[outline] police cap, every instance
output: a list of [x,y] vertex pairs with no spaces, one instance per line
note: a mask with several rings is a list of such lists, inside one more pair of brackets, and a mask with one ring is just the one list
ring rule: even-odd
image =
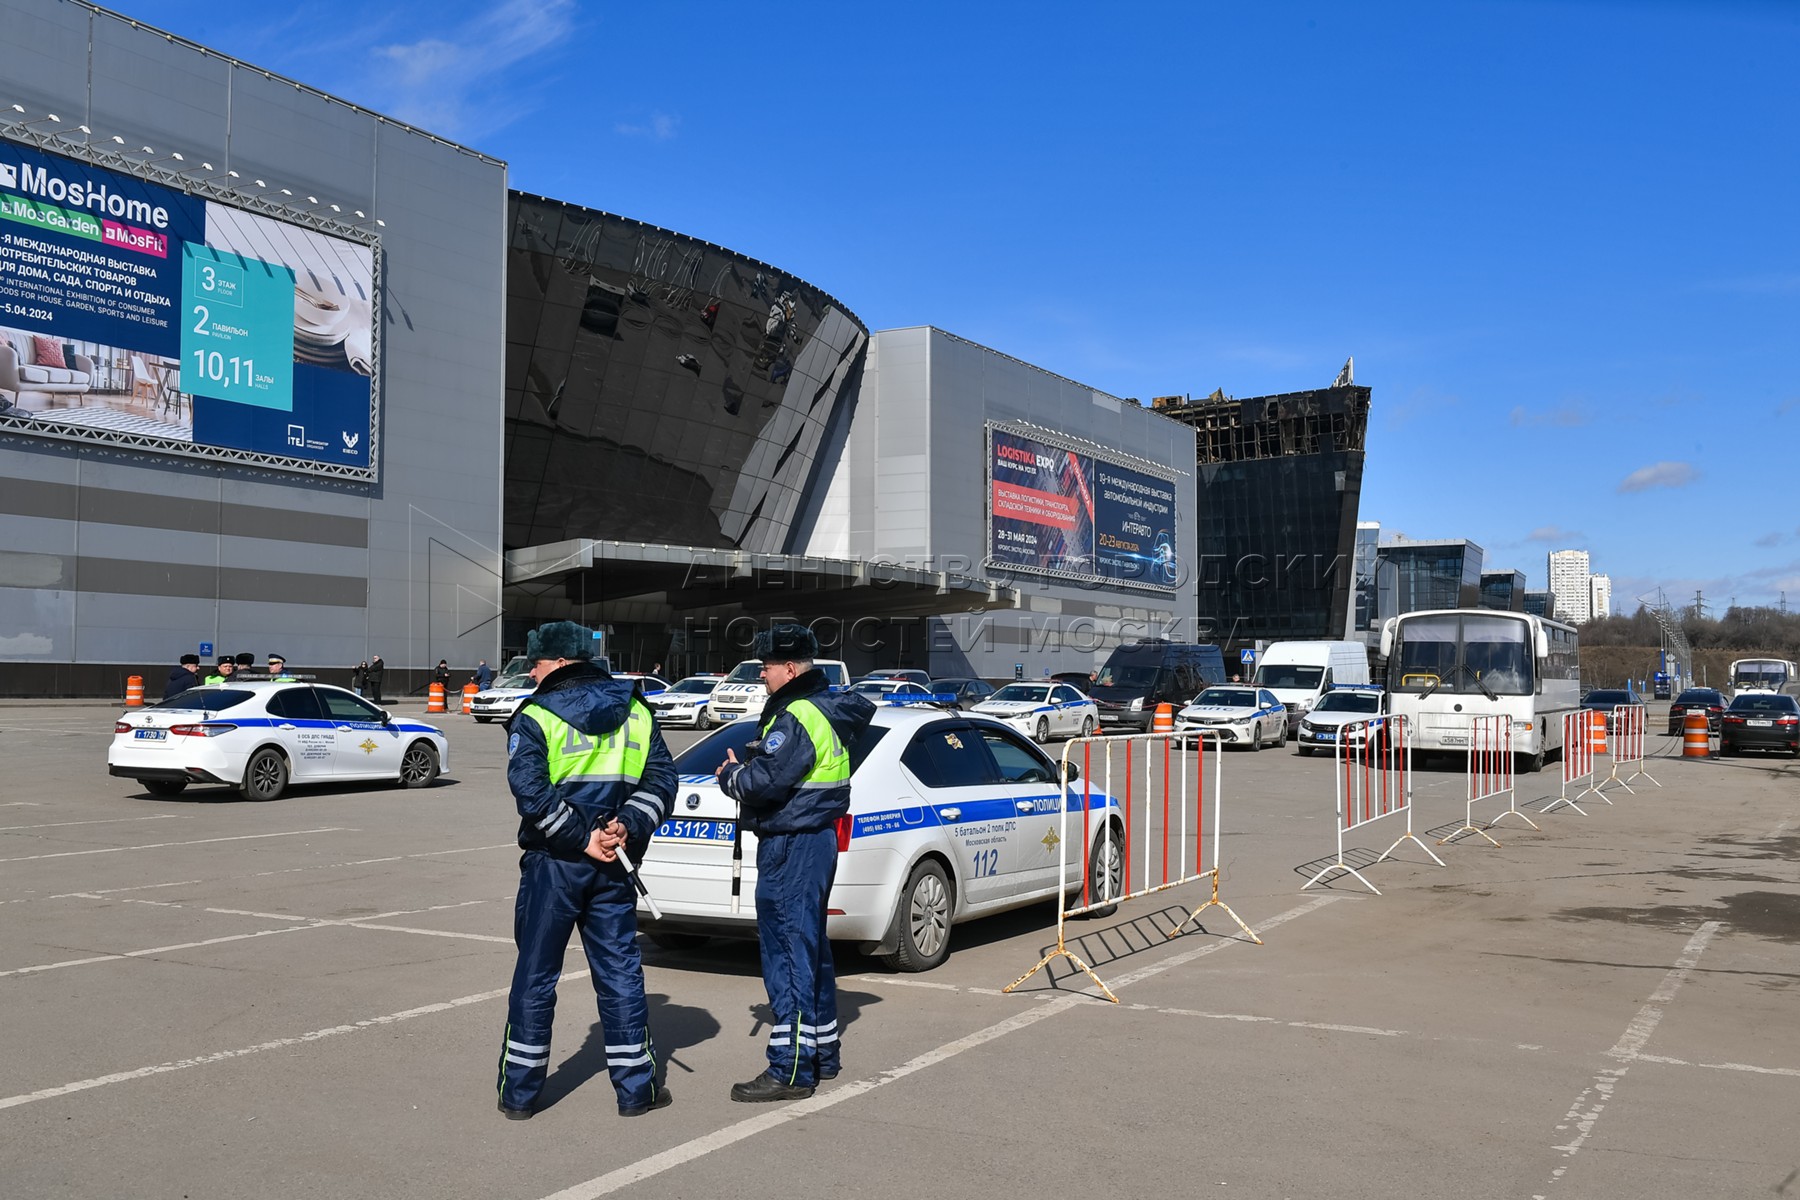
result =
[[526,659],[533,661],[557,659],[584,660],[592,659],[593,632],[574,621],[558,621],[545,624],[527,634]]
[[183,665],[198,665],[200,661],[199,654],[188,653],[180,656],[179,663]]
[[810,661],[816,658],[819,649],[815,636],[806,627],[798,625],[780,625],[756,634],[752,655],[765,662],[785,662]]

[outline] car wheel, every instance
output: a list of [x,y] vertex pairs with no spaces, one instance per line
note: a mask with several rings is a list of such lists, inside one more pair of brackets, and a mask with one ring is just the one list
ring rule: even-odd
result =
[[1736,747],[1721,737],[1720,749],[1719,753],[1721,757],[1729,757],[1736,756],[1738,752]]
[[673,951],[689,951],[698,949],[706,945],[711,939],[706,935],[690,933],[649,931],[646,935],[651,942],[662,949]]
[[400,769],[400,781],[405,788],[423,788],[433,783],[439,774],[439,760],[435,749],[430,743],[421,740],[411,744],[403,756]]
[[1093,717],[1089,716],[1084,718],[1081,728],[1080,736],[1084,738],[1093,736],[1095,728],[1095,722]]
[[1259,723],[1252,728],[1250,737],[1248,741],[1248,747],[1251,752],[1259,752],[1263,747],[1262,727]]
[[289,773],[286,760],[276,749],[264,747],[253,754],[247,764],[243,781],[238,790],[245,799],[264,802],[276,800],[284,793],[288,783]]
[[1288,732],[1285,721],[1278,725],[1277,738],[1275,746],[1278,750],[1286,747]]
[[1296,742],[1295,755],[1303,757],[1307,757],[1311,756],[1313,752],[1313,748]]
[[695,724],[696,731],[704,732],[708,730],[712,727],[712,722],[709,716],[706,708],[703,706],[696,711]]
[[138,784],[153,796],[162,797],[173,797],[181,794],[189,784],[187,780],[157,780],[139,779]]
[[896,912],[897,941],[896,950],[882,959],[892,969],[907,972],[922,972],[940,965],[948,955],[950,925],[953,912],[953,899],[947,877],[941,865],[934,860],[925,860],[914,868],[900,897]]
[[[1111,840],[1104,836],[1105,830],[1096,840],[1089,857],[1087,877],[1090,901],[1107,895],[1120,896],[1125,892],[1122,835],[1115,824]],[[1117,913],[1118,903],[1112,903],[1092,910],[1085,915],[1091,918],[1107,918]]]
[[1036,728],[1035,740],[1040,743],[1046,743],[1050,740],[1049,726],[1047,718],[1040,717],[1037,723]]

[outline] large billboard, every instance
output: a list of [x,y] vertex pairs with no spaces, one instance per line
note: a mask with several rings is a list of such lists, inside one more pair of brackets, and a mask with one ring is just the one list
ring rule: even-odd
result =
[[989,530],[988,564],[992,567],[1057,576],[1094,584],[1174,590],[1177,584],[1175,484],[1171,480],[1020,431],[988,426]]
[[0,430],[226,459],[296,470],[370,476],[375,422],[375,249],[370,245],[0,138]]

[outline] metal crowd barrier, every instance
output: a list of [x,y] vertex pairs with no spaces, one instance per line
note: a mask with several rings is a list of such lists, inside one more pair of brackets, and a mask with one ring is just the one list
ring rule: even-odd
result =
[[1345,861],[1345,834],[1386,817],[1405,816],[1405,831],[1376,861],[1383,861],[1408,839],[1418,844],[1438,866],[1446,865],[1412,830],[1413,787],[1409,720],[1401,714],[1386,717],[1348,723],[1340,728],[1336,749],[1337,859],[1316,874],[1301,890],[1311,887],[1336,870],[1352,875],[1379,896],[1379,890]]
[[[1466,780],[1465,822],[1464,826],[1438,841],[1438,845],[1445,845],[1467,833],[1475,833],[1497,847],[1501,844],[1487,832],[1508,815],[1516,816],[1534,829],[1539,827],[1518,808],[1511,717],[1501,714],[1472,717]],[[1472,821],[1475,804],[1503,796],[1507,799],[1507,808],[1484,826],[1478,826]]]
[[[1605,800],[1595,781],[1594,754],[1588,710],[1578,709],[1563,715],[1564,738],[1560,795],[1542,811],[1548,813],[1566,804],[1582,815],[1586,815],[1577,801],[1589,795]],[[1586,780],[1586,787],[1572,797],[1569,788]]]
[[[1064,744],[1057,875],[1061,886],[1054,947],[1030,970],[1002,990],[1011,992],[1059,957],[1067,959],[1087,975],[1110,1001],[1118,999],[1088,965],[1067,946],[1066,923],[1071,917],[1201,880],[1210,880],[1211,896],[1167,934],[1172,939],[1209,907],[1220,906],[1257,945],[1262,941],[1219,896],[1219,858],[1222,803],[1222,742],[1216,733],[1194,732],[1075,738]],[[1121,831],[1109,819],[1098,833],[1102,876],[1094,879],[1093,830],[1096,797],[1113,796],[1120,806]],[[1079,839],[1071,837],[1071,800],[1078,802],[1080,817]],[[1078,853],[1079,887],[1069,899],[1075,876],[1070,867],[1070,853]],[[1080,768],[1080,779],[1070,782],[1067,767],[1072,762]],[[1189,757],[1189,742],[1198,743],[1198,752]]]
[[[1632,794],[1636,794],[1630,783],[1642,778],[1658,786],[1663,786],[1645,769],[1647,716],[1645,705],[1617,705],[1613,710],[1613,731],[1611,743],[1611,769],[1606,783],[1616,783]],[[1634,772],[1626,778],[1619,778],[1619,768],[1627,765],[1635,766]]]

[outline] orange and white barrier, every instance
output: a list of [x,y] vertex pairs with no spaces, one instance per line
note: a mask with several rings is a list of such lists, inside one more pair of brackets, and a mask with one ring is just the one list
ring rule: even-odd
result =
[[1173,732],[1175,727],[1174,716],[1174,709],[1171,704],[1164,702],[1157,705],[1153,714],[1152,732],[1159,733]]
[[[1538,826],[1518,808],[1511,717],[1502,715],[1472,716],[1466,783],[1465,825],[1439,841],[1438,845],[1444,845],[1467,833],[1477,834],[1497,847],[1501,845],[1486,832],[1508,815],[1515,815],[1536,830]],[[1484,826],[1476,826],[1472,820],[1475,804],[1500,797],[1506,797],[1508,807]]]
[[[1589,795],[1605,800],[1594,780],[1594,750],[1590,737],[1591,721],[1587,710],[1578,709],[1563,715],[1563,752],[1560,794],[1542,812],[1549,813],[1561,805],[1567,805],[1584,816],[1585,812],[1577,802]],[[1571,797],[1570,788],[1585,782],[1584,788]]]
[[[1636,794],[1629,784],[1641,778],[1659,786],[1663,786],[1645,768],[1645,754],[1647,715],[1645,705],[1617,705],[1613,710],[1613,724],[1611,768],[1607,782],[1616,782],[1627,791]],[[1620,779],[1619,771],[1624,765],[1633,767],[1633,774]]]
[[[1071,917],[1197,881],[1211,880],[1211,897],[1167,934],[1171,939],[1209,907],[1219,906],[1258,945],[1262,941],[1219,897],[1223,743],[1218,735],[1197,731],[1070,739],[1063,748],[1061,800],[1056,831],[1059,878],[1065,900],[1058,908],[1055,947],[1030,970],[1002,990],[1011,992],[1059,957],[1068,959],[1116,1003],[1117,999],[1090,967],[1067,946],[1066,923]],[[1109,815],[1108,796],[1118,804],[1116,814]],[[1069,766],[1078,767],[1078,778],[1070,780]]]
[[1608,752],[1608,731],[1607,714],[1597,709],[1590,710],[1589,725],[1589,737],[1592,751],[1596,756]]
[[427,713],[446,713],[445,686],[440,682],[433,681],[429,684],[428,691]]
[[132,675],[127,678],[125,703],[126,707],[144,707],[144,682],[142,676]]
[[1683,746],[1682,757],[1705,759],[1711,757],[1710,744],[1710,721],[1706,711],[1702,709],[1685,712],[1683,727]]
[[1379,890],[1345,861],[1345,834],[1387,817],[1405,816],[1405,831],[1375,862],[1383,861],[1406,840],[1414,841],[1440,866],[1446,865],[1412,830],[1413,771],[1409,721],[1401,714],[1366,721],[1350,722],[1340,727],[1336,750],[1337,858],[1301,887],[1304,891],[1337,870],[1353,876],[1379,896]]
[[465,684],[462,690],[462,706],[461,710],[464,715],[472,715],[474,700],[480,689],[472,681]]

